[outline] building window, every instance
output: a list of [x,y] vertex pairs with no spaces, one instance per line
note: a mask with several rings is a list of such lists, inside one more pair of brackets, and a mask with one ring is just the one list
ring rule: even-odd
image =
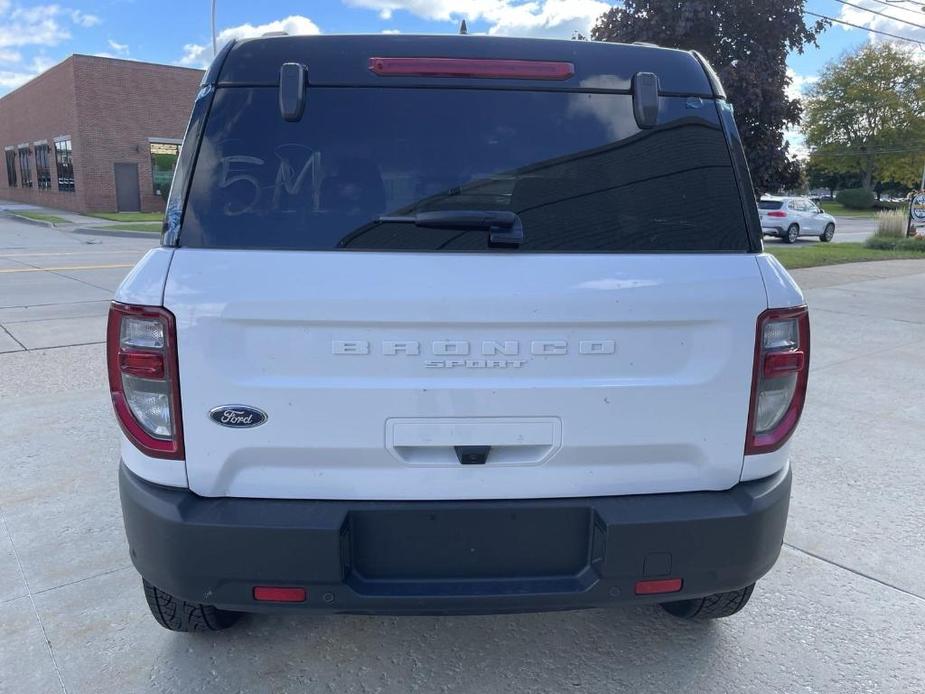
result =
[[160,142],[150,142],[150,151],[152,168],[153,192],[161,197],[166,201],[168,196],[173,175],[179,155],[180,145],[176,143]]
[[19,148],[19,159],[21,179],[21,186],[31,188],[33,184],[32,177],[30,152],[28,146]]
[[51,186],[51,178],[48,157],[48,145],[44,143],[34,145],[35,162],[36,170],[36,184],[39,189],[48,190]]
[[63,139],[55,142],[55,156],[59,191],[67,191],[71,192],[75,191],[75,187],[74,172],[72,158],[72,147],[70,139]]
[[7,179],[9,187],[17,187],[16,161],[16,151],[9,147],[5,152],[6,167]]

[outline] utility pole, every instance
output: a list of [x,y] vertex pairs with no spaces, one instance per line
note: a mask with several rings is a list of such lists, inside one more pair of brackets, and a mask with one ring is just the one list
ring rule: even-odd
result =
[[213,58],[215,57],[217,52],[216,47],[216,33],[215,26],[216,4],[216,0],[211,0],[211,32],[212,38]]

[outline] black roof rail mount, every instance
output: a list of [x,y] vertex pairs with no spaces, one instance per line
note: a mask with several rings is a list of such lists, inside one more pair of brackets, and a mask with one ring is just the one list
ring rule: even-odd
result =
[[654,128],[657,124],[659,109],[659,83],[658,76],[651,72],[636,72],[633,78],[633,107],[635,119],[639,128],[644,129]]
[[304,64],[292,62],[286,62],[281,65],[279,75],[279,102],[280,114],[286,121],[293,122],[299,121],[304,110],[306,98],[307,69]]

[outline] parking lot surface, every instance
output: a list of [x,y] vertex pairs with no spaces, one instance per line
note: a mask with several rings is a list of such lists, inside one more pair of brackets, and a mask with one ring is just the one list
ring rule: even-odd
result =
[[235,630],[209,635],[172,634],[159,628],[149,614],[123,537],[117,490],[117,435],[106,388],[103,339],[107,303],[122,276],[155,240],[66,233],[0,217],[0,518],[0,691],[7,692],[620,692],[925,692],[925,468],[921,451],[925,450],[925,260],[828,267],[795,272],[812,308],[813,351],[809,401],[793,446],[794,490],[786,542],[779,563],[761,583],[745,611],[729,620],[703,624],[679,622],[656,608],[477,617],[247,616]]

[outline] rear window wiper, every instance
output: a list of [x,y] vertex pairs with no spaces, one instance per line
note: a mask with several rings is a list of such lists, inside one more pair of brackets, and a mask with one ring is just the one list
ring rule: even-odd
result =
[[489,245],[506,246],[518,246],[524,242],[523,226],[520,218],[516,213],[502,210],[441,210],[422,212],[405,216],[381,216],[376,219],[376,223],[406,223],[427,228],[454,229],[489,232]]

